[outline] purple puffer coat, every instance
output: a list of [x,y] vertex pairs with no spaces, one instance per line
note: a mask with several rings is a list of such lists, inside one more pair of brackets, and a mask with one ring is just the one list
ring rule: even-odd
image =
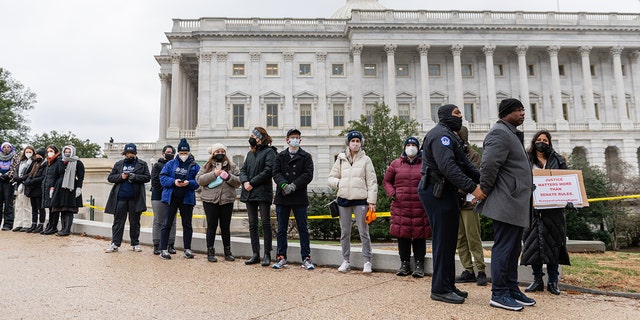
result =
[[388,196],[394,199],[391,204],[391,215],[390,236],[398,238],[402,238],[419,239],[431,237],[431,230],[427,216],[418,196],[418,184],[421,178],[421,168],[422,158],[418,155],[411,164],[404,153],[401,157],[392,161],[385,173],[383,181],[383,186]]

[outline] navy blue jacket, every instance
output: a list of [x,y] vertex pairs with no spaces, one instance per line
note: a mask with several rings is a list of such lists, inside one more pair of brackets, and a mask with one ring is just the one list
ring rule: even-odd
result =
[[[177,187],[175,185],[176,176],[175,172],[179,167],[181,160],[176,156],[175,158],[167,162],[160,174],[160,181],[163,188],[161,201],[165,203],[170,203],[173,193]],[[184,204],[189,205],[195,205],[196,203],[195,191],[199,186],[194,178],[200,169],[200,166],[195,161],[194,156],[190,155],[185,163],[188,167],[187,172],[187,179],[189,183],[185,188]]]

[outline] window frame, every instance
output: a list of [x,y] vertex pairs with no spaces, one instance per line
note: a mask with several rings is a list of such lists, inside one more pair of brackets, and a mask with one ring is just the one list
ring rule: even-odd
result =
[[[346,75],[346,67],[345,63],[332,63],[331,68],[331,76],[334,77],[345,77]],[[341,74],[335,74],[334,71],[336,66],[341,66],[342,70]]]
[[[439,64],[429,64],[428,66],[428,70],[427,70],[429,77],[441,77],[442,75],[441,65]],[[432,67],[437,67],[437,74],[433,74],[431,73],[432,69]]]
[[[473,78],[474,76],[473,68],[473,64],[461,64],[461,76],[464,78]],[[469,67],[467,68],[470,74],[466,74],[464,73],[465,67]]]
[[[299,63],[298,66],[298,77],[313,77],[313,67],[311,63]],[[307,74],[302,74],[302,67],[304,66],[308,66],[309,69]]]
[[[243,103],[233,103],[232,106],[232,127],[235,128],[244,128],[245,126],[245,111],[246,105]],[[237,113],[237,110],[241,110],[242,112],[241,114]],[[242,121],[241,125],[238,125],[240,120],[241,121]],[[241,109],[238,108],[240,107]]]
[[[367,63],[363,65],[363,76],[366,77],[378,77],[378,71],[377,64],[373,63],[374,64],[368,63]],[[373,69],[371,70],[375,71],[375,74],[367,74],[367,67],[373,67]]]
[[[278,77],[280,76],[279,71],[279,63],[265,63],[265,77]],[[273,74],[273,70],[275,70],[275,74]],[[275,65],[275,69],[273,68]]]
[[[410,77],[409,64],[396,64],[395,68],[396,72],[396,77]],[[404,66],[405,71],[402,75],[401,72],[401,71]]]
[[[232,66],[232,72],[231,76],[234,77],[246,77],[246,64],[244,63],[233,63]],[[241,72],[241,73],[239,72],[240,70]]]
[[[266,106],[266,124],[268,128],[278,128],[278,127],[279,113],[278,115],[279,104],[275,103],[267,103]],[[275,113],[271,112],[275,110]]]
[[[312,120],[313,114],[312,109],[312,104],[310,103],[303,103],[299,104],[299,115],[300,127],[303,128],[311,128],[313,124]],[[304,115],[303,112],[305,112],[308,111],[309,115]],[[307,121],[308,119],[308,125],[307,123],[306,119]]]

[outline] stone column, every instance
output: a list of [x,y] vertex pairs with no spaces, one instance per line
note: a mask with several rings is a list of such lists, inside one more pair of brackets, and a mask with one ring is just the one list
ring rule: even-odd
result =
[[168,95],[169,89],[169,83],[171,79],[171,74],[165,73],[159,73],[159,77],[161,82],[161,98],[160,102],[159,123],[159,139],[164,141],[167,137],[167,131],[168,123],[170,108],[170,96]]
[[[227,65],[226,65],[228,53],[226,52],[216,52],[217,67],[216,78],[217,88],[216,111],[215,109],[216,116],[214,117],[216,120],[216,129],[221,128],[225,128],[225,131],[216,130],[215,136],[222,137],[226,135],[226,130],[233,128],[233,113],[232,106],[226,104],[226,83]],[[224,111],[228,109],[228,113]]]
[[211,86],[210,79],[211,81],[210,69],[212,54],[212,52],[201,52],[199,56],[198,87],[197,109],[198,114],[196,120],[197,120],[196,129],[198,131],[205,130],[209,130],[211,126],[210,124],[209,111],[210,106],[209,104],[211,92]]
[[633,79],[634,88],[633,89],[635,101],[636,121],[640,121],[640,107],[639,109],[640,103],[640,50],[634,50],[630,56],[631,64],[632,62],[631,68]]
[[328,135],[329,133],[328,116],[329,108],[327,108],[326,75],[326,64],[327,52],[318,51],[316,53],[317,65],[316,69],[318,82],[318,102],[315,106],[315,123],[311,123],[313,127],[315,127],[317,135]]
[[546,48],[550,58],[551,77],[552,83],[551,82],[552,92],[552,108],[556,125],[556,130],[568,130],[568,122],[564,119],[562,105],[562,99],[560,85],[559,65],[558,60],[558,53],[561,47],[559,46],[550,46]]
[[633,130],[633,123],[629,119],[627,112],[625,91],[622,70],[621,58],[621,54],[624,48],[623,46],[613,46],[610,50],[613,62],[613,67],[615,84],[616,88],[616,96],[619,119],[622,125],[622,130]]
[[596,119],[595,110],[595,105],[593,95],[593,91],[592,78],[590,64],[590,57],[589,57],[592,47],[584,45],[578,48],[577,50],[581,57],[582,74],[583,86],[583,103],[587,113],[587,120],[590,130],[601,130],[601,125],[600,120]]
[[388,106],[391,110],[390,115],[392,116],[398,116],[398,109],[396,101],[396,74],[395,55],[395,51],[398,45],[392,44],[386,44],[384,47],[387,57],[387,99],[386,99]]
[[345,125],[352,118],[350,114],[353,114],[354,119],[357,119],[362,113],[363,107],[362,84],[362,71],[361,54],[363,49],[363,45],[359,44],[353,44],[351,47],[351,51],[353,58],[353,79],[352,96],[353,94],[352,103],[352,112],[350,113],[345,111]]
[[183,79],[182,71],[180,66],[181,58],[181,54],[171,54],[172,69],[171,78],[172,76],[171,87],[171,102],[169,124],[167,131],[167,138],[179,138],[179,134],[182,117],[182,110],[183,106],[182,103],[183,99],[182,95]]
[[489,122],[491,126],[498,120],[498,109],[497,104],[495,79],[493,54],[495,50],[496,46],[494,45],[486,45],[481,49],[485,55],[486,73],[487,82],[488,108],[485,108],[486,111],[488,109],[489,118]]
[[454,70],[454,99],[453,104],[459,107],[460,110],[463,114],[463,120],[464,118],[464,104],[463,89],[461,69],[461,56],[463,45],[459,44],[451,45],[451,51],[453,56]]
[[283,57],[285,66],[284,75],[285,92],[284,103],[284,111],[285,111],[283,116],[284,120],[283,127],[286,128],[290,128],[297,127],[296,115],[299,117],[299,111],[296,113],[293,104],[293,67],[294,51],[288,51],[283,53]]
[[417,46],[417,49],[420,55],[420,90],[418,93],[420,104],[419,109],[422,109],[422,118],[417,120],[422,124],[422,130],[425,131],[433,127],[435,123],[432,118],[430,96],[429,76],[428,59],[428,52],[431,46],[427,44],[422,44]]
[[526,53],[528,49],[528,45],[519,45],[515,47],[515,51],[518,57],[519,90],[520,92],[520,100],[525,108],[525,114],[524,129],[527,131],[536,131],[536,123],[532,120],[530,106],[531,106],[529,93],[528,78],[527,68]]
[[249,87],[249,93],[252,97],[251,101],[251,105],[247,106],[248,114],[247,124],[249,124],[249,128],[253,128],[257,126],[266,127],[266,118],[262,119],[260,110],[267,107],[264,105],[260,106],[260,84],[261,72],[262,72],[260,64],[261,58],[261,52],[255,51],[250,52],[251,67],[249,71],[250,76]]

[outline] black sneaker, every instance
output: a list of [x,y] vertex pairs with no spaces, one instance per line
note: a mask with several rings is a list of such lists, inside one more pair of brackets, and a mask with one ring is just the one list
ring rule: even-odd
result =
[[458,283],[465,283],[476,282],[477,280],[475,274],[466,270],[464,270],[461,274],[461,275],[455,278],[455,282]]
[[175,249],[173,244],[169,244],[167,250],[169,254],[175,254],[178,252]]
[[479,271],[477,277],[477,279],[476,284],[479,286],[485,286],[488,284],[488,280],[485,272],[481,271]]
[[169,260],[171,259],[171,255],[169,254],[168,250],[162,250],[160,255],[161,259],[165,260]]
[[536,304],[536,301],[533,299],[528,297],[523,293],[519,291],[518,292],[510,291],[510,296],[518,303],[524,306],[532,306]]
[[184,252],[184,257],[188,259],[193,259],[194,257],[194,255],[191,249],[185,249]]
[[492,297],[490,301],[490,306],[504,309],[514,311],[519,311],[525,308],[512,297],[510,295],[506,295],[500,296],[492,295]]

